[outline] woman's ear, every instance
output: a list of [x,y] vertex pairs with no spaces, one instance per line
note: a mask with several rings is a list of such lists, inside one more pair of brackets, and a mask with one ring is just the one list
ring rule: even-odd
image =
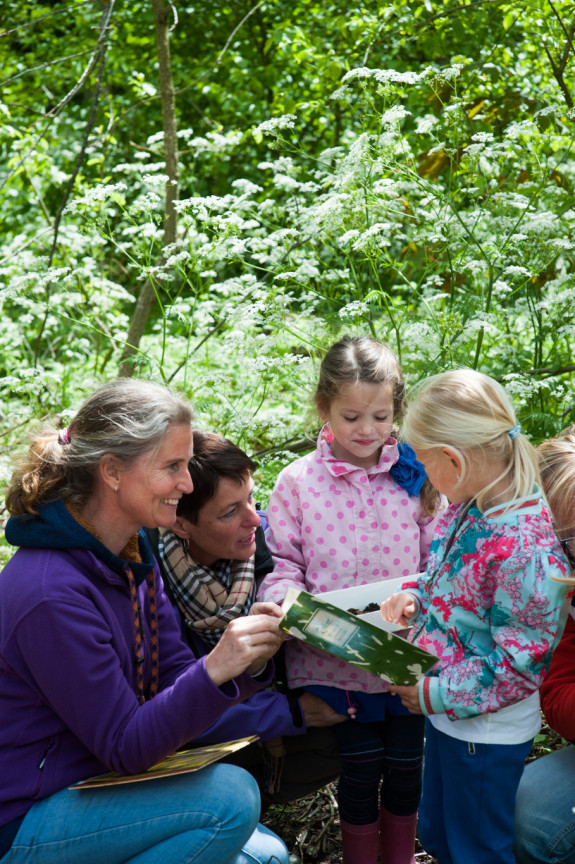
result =
[[170,526],[170,530],[178,537],[183,540],[188,540],[190,536],[190,533],[188,528],[189,522],[188,520],[182,517],[177,517],[174,523]]
[[99,468],[101,477],[105,485],[117,493],[121,485],[122,463],[118,458],[110,454],[105,454],[100,462]]

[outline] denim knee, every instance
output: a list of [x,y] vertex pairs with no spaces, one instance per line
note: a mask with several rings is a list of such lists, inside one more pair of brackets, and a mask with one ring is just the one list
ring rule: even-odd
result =
[[519,787],[516,800],[514,853],[518,864],[575,864],[575,814],[572,809],[575,799],[575,747],[569,746],[531,762],[525,769]]
[[235,813],[243,821],[252,821],[254,831],[259,821],[261,806],[261,799],[258,785],[253,776],[243,769],[236,766],[222,764],[220,768],[227,768],[231,769],[225,780],[225,798],[228,805],[230,816]]
[[258,824],[254,832],[242,849],[232,864],[289,864],[289,852],[282,840],[265,826]]

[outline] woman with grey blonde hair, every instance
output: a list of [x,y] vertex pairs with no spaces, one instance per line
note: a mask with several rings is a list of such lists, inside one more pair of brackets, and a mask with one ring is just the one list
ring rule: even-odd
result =
[[268,684],[273,674],[268,662],[282,641],[278,626],[278,609],[269,604],[257,614],[230,624],[217,646],[205,657],[197,661],[181,640],[154,558],[139,529],[172,526],[180,498],[193,488],[187,465],[192,452],[191,409],[186,402],[155,383],[124,379],[103,386],[85,401],[66,430],[47,425],[32,440],[29,450],[15,473],[6,500],[10,518],[6,527],[7,542],[19,547],[0,575],[0,857],[3,863],[36,862],[56,864],[69,860],[152,863],[162,860],[202,864],[288,862],[283,841],[258,824],[260,800],[256,782],[239,767],[219,764],[196,772],[143,783],[85,791],[70,789],[71,784],[111,770],[127,775],[141,773],[176,750],[222,716],[226,709]]

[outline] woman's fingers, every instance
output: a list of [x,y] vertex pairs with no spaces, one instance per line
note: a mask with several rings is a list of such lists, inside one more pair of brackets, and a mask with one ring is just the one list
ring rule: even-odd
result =
[[218,686],[258,664],[262,666],[277,652],[285,635],[279,630],[278,619],[272,615],[264,614],[238,618],[228,624],[219,642],[206,658],[206,670],[213,681]]

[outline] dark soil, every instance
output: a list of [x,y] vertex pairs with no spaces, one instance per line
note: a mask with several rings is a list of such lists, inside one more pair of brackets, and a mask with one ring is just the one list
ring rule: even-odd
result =
[[[271,807],[261,821],[282,838],[290,851],[290,864],[342,864],[341,838],[339,828],[339,818],[337,802],[337,783],[332,783],[315,793],[286,805]],[[545,754],[564,746],[565,742],[558,734],[545,725],[535,740],[528,762]],[[434,860],[416,843],[415,857],[417,864],[434,864]]]

